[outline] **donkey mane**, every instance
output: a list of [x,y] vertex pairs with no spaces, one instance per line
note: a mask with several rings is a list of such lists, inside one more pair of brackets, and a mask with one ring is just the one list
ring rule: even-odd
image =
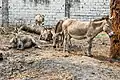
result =
[[105,15],[107,16],[103,16],[102,18],[94,19],[93,22],[105,20],[105,19],[108,20],[109,19],[109,15]]

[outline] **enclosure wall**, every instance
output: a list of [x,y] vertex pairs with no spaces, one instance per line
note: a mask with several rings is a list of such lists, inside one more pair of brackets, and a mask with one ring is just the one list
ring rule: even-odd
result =
[[[15,24],[15,23],[20,21],[21,20],[26,22],[27,23],[34,23],[34,18],[35,14],[41,13],[41,14],[45,15],[45,25],[55,25],[59,19],[63,19],[65,15],[65,0],[9,0],[9,18],[10,24]],[[84,20],[88,20],[100,17],[104,15],[110,14],[109,13],[109,0],[70,0],[70,17],[72,18]],[[1,22],[1,17],[2,13],[1,15],[1,9],[0,12],[0,24]],[[2,0],[0,0],[0,6],[2,6]]]

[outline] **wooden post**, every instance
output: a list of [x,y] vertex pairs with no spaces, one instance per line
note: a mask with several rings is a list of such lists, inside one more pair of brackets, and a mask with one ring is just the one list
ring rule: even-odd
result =
[[10,0],[2,0],[2,27],[8,27],[9,25],[9,16],[8,5],[8,1]]
[[65,0],[65,17],[71,18],[70,17],[70,0]]
[[115,34],[116,35],[112,37],[111,40],[111,44],[110,53],[109,57],[112,58],[117,58],[120,54],[120,0],[111,0],[110,4],[111,14],[112,18],[113,16],[112,23],[112,28]]

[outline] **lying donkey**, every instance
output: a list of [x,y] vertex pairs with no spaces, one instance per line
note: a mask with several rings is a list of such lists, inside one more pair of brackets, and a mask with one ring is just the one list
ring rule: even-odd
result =
[[39,47],[32,36],[28,35],[20,35],[20,32],[16,33],[15,33],[13,38],[10,40],[11,48],[15,48],[19,50],[21,50],[32,47],[34,46],[39,48]]

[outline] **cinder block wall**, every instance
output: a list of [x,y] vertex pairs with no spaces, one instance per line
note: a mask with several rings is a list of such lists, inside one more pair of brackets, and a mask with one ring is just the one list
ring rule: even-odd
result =
[[46,1],[44,0],[42,0],[41,3],[42,4],[37,3],[39,4],[35,4],[34,0],[26,0],[26,2],[23,1],[25,0],[9,0],[9,5],[10,7],[9,12],[10,22],[15,23],[13,22],[18,22],[20,18],[21,19],[25,20],[28,24],[31,20],[32,23],[34,23],[34,18],[36,14],[40,13],[44,15],[45,15],[45,25],[54,25],[58,22],[55,22],[62,18],[64,17],[64,10],[65,12],[64,7],[64,2],[65,4],[64,0],[49,0],[49,3],[42,2],[42,1]]
[[[55,25],[59,19],[63,19],[65,15],[65,0],[37,0],[35,1],[38,1],[37,4],[34,2],[35,0],[9,0],[9,20],[11,24],[16,24],[14,23],[21,21],[19,20],[23,20],[27,23],[30,23],[31,20],[31,23],[34,23],[34,18],[35,14],[40,13],[44,15],[45,15],[45,25]],[[104,15],[110,14],[109,13],[109,0],[69,0],[71,1],[70,16],[72,18],[84,20],[86,21],[92,19],[98,18]],[[2,0],[0,0],[0,7],[2,4]],[[0,23],[1,21],[1,10],[0,12]]]
[[2,0],[0,0],[0,25],[2,22]]
[[110,5],[110,0],[74,0],[74,2],[72,2],[71,11],[70,9],[71,13],[71,18],[80,19],[85,20],[89,20],[101,17],[104,15],[108,15],[110,10],[109,6],[110,8],[109,3]]

